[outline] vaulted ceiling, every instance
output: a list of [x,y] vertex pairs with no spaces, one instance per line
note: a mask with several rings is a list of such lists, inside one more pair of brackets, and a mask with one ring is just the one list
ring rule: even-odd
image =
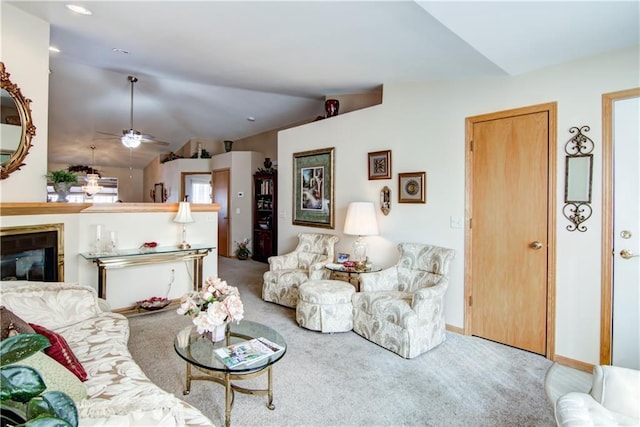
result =
[[[80,3],[94,13],[86,17],[69,11],[61,1],[10,1],[6,2],[51,23],[51,44],[61,50],[50,57],[49,162],[88,164],[91,160],[91,146],[95,144],[97,165],[142,168],[159,153],[177,150],[193,137],[211,140],[238,139],[323,114],[324,96],[366,92],[384,84],[520,74],[567,61],[640,44],[639,1],[496,2],[364,1],[285,2],[255,1],[87,1]],[[126,76],[135,75],[139,80],[134,91],[134,128],[169,143],[169,147],[146,144],[130,152],[114,138],[106,140],[101,132],[119,134],[130,125],[130,84]]]

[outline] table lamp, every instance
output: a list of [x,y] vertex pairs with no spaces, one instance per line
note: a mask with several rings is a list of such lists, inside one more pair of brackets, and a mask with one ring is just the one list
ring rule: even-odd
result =
[[191,215],[190,203],[186,202],[180,202],[178,212],[176,216],[173,221],[182,224],[182,242],[177,246],[181,249],[188,249],[192,246],[186,242],[186,224],[194,221]]
[[357,262],[356,269],[363,270],[366,262],[368,247],[362,237],[372,235],[378,235],[378,229],[375,210],[373,202],[351,202],[348,207],[344,229],[345,234],[358,236],[353,245],[354,253],[354,260]]

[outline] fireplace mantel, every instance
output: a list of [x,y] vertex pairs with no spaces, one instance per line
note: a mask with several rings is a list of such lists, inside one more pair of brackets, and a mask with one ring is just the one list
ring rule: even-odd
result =
[[[101,204],[81,203],[49,203],[25,202],[23,203],[0,203],[0,216],[42,215],[63,214],[94,213],[115,213],[178,212],[178,203],[105,203]],[[219,204],[191,204],[191,212],[215,212],[219,211]]]

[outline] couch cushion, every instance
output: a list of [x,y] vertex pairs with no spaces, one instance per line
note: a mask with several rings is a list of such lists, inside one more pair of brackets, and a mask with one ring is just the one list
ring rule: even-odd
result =
[[86,398],[87,394],[84,384],[72,373],[62,365],[52,358],[41,352],[38,352],[11,365],[15,365],[28,366],[34,368],[40,375],[46,385],[46,391],[59,391],[65,393],[76,403],[81,401]]
[[95,316],[102,312],[99,306],[96,292],[92,288],[72,283],[46,282],[23,282],[1,281],[0,286],[0,293],[2,304],[26,321],[43,326],[51,330],[55,330],[61,327],[74,324],[78,322]]
[[82,365],[77,358],[62,335],[49,330],[42,326],[35,324],[29,324],[35,331],[37,333],[46,337],[50,341],[51,346],[45,349],[45,353],[66,368],[72,373],[81,381],[86,381],[87,375]]
[[4,306],[0,306],[1,335],[0,339],[4,339],[15,333],[27,333],[31,334],[35,333],[34,329],[25,321],[16,315]]
[[395,324],[404,328],[408,328],[417,325],[417,314],[411,309],[412,293],[393,291],[382,291],[380,292],[364,292],[354,294],[352,301],[355,309],[360,310],[370,315],[377,319],[383,319],[388,322]]

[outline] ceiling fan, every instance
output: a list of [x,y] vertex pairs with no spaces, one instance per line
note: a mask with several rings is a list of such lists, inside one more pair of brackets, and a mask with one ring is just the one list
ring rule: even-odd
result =
[[122,131],[122,136],[105,132],[95,131],[98,133],[111,136],[111,137],[119,138],[123,145],[128,148],[137,148],[142,143],[149,143],[166,146],[171,145],[167,142],[158,140],[151,135],[141,133],[133,128],[133,109],[134,85],[138,80],[138,78],[130,75],[128,79],[131,85],[130,123],[130,128]]

